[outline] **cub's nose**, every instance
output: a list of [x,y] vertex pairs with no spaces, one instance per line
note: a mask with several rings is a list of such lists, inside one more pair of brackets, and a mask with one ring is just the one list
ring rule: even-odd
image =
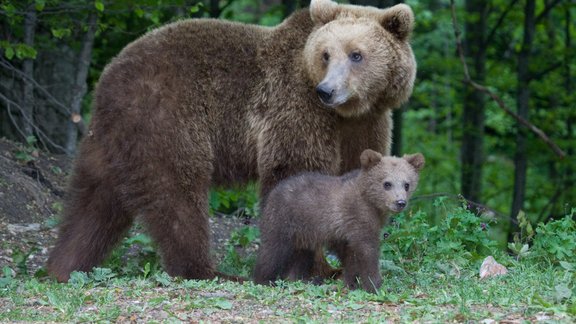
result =
[[320,84],[320,85],[316,87],[316,91],[319,97],[323,103],[327,103],[331,102],[332,96],[334,92],[334,89],[322,84]]
[[405,208],[407,204],[408,203],[404,200],[399,200],[395,202],[397,203],[396,204],[399,210],[401,210]]

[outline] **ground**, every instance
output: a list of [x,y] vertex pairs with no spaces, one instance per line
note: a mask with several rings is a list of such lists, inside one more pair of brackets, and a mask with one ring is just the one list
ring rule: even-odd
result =
[[[7,265],[14,269],[22,257],[26,257],[26,267],[32,274],[45,264],[48,252],[52,246],[57,236],[56,226],[58,217],[62,211],[67,179],[72,165],[72,159],[65,155],[57,155],[37,150],[32,147],[19,144],[0,138],[0,269]],[[230,236],[231,231],[243,225],[245,220],[234,217],[227,217],[223,215],[216,215],[210,219],[216,258],[220,259],[226,242]]]

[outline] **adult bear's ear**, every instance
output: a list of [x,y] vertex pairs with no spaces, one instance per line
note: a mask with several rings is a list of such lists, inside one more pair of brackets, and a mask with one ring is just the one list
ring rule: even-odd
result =
[[423,155],[420,153],[414,153],[416,154],[412,154],[404,155],[403,157],[407,162],[413,166],[416,171],[416,172],[420,172],[420,170],[424,167],[425,163],[425,159]]
[[371,168],[380,162],[383,156],[379,153],[375,151],[369,149],[365,149],[362,153],[360,157],[361,167],[363,170],[367,170]]
[[383,27],[389,32],[395,36],[399,40],[403,41],[409,38],[413,29],[414,25],[414,15],[411,9],[408,5],[403,4],[399,4],[384,10],[380,18],[380,22]]
[[340,10],[338,4],[330,0],[311,0],[310,7],[310,15],[313,22],[317,25],[322,25],[327,23],[335,19],[338,14]]

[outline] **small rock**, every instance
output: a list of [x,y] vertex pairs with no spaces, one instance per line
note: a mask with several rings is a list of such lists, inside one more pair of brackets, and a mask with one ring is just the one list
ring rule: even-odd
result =
[[7,229],[13,234],[22,233],[32,231],[39,231],[41,227],[39,223],[30,223],[32,224],[22,225],[12,224],[8,224]]
[[505,275],[507,272],[507,268],[497,262],[496,261],[492,256],[487,256],[484,260],[480,268],[480,279],[484,279],[484,278],[497,276],[501,275]]

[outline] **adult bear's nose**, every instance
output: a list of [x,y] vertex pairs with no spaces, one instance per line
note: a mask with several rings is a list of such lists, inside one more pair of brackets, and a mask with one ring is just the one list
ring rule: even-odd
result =
[[316,91],[319,97],[323,103],[327,104],[331,102],[332,96],[334,92],[334,89],[324,84],[321,84],[316,87]]

